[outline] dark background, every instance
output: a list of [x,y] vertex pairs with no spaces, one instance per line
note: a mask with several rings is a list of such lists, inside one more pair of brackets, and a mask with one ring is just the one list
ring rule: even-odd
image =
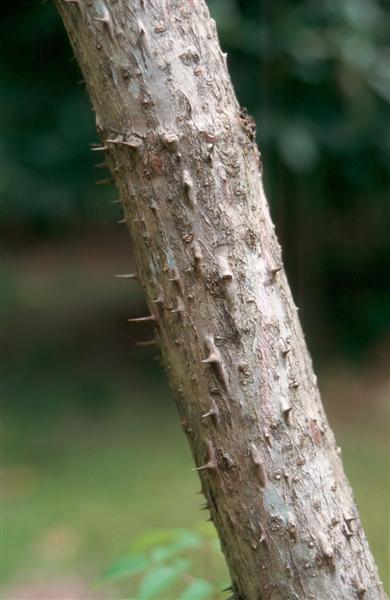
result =
[[[113,279],[112,274],[133,268],[131,243],[123,226],[116,224],[121,210],[112,204],[116,191],[93,183],[102,177],[87,146],[97,140],[90,105],[60,19],[50,3],[12,1],[2,4],[0,72],[1,76],[0,207],[2,294],[1,388],[5,407],[5,454],[7,491],[2,535],[5,549],[3,565],[9,598],[30,597],[36,585],[43,585],[39,598],[77,597],[124,548],[134,534],[149,527],[191,526],[200,519],[192,492],[197,483],[158,359],[150,350],[135,348],[135,341],[149,336],[146,327],[130,328],[125,318],[142,312],[142,294],[135,284]],[[363,519],[384,579],[388,507],[388,429],[385,416],[390,387],[388,375],[389,317],[390,5],[386,0],[209,0],[239,100],[256,119],[266,189],[291,284],[322,387],[325,404],[339,440],[345,450],[345,464],[360,503]]]

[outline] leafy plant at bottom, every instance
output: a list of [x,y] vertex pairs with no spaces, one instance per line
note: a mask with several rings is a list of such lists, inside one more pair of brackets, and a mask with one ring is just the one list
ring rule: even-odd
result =
[[123,582],[133,594],[132,600],[216,600],[220,597],[220,593],[223,583],[219,585],[192,574],[196,567],[191,559],[199,555],[219,552],[218,542],[214,534],[209,531],[196,532],[183,529],[154,529],[143,532],[133,540],[130,546],[130,552],[115,562],[107,571],[99,584]]

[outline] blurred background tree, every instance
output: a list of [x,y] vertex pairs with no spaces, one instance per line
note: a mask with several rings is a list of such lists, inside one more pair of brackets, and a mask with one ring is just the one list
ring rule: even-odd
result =
[[[145,329],[129,330],[124,319],[142,307],[141,291],[110,279],[111,274],[132,265],[131,242],[116,221],[121,218],[113,190],[93,185],[100,177],[87,146],[96,140],[93,115],[61,22],[51,4],[11,0],[2,6],[1,58],[0,223],[4,288],[1,300],[3,319],[2,388],[7,408],[7,457],[11,499],[5,518],[6,559],[4,572],[11,581],[26,572],[62,573],[78,564],[82,581],[106,566],[132,535],[148,525],[186,526],[194,520],[194,502],[188,491],[197,484],[192,474],[182,475],[191,464],[174,413],[160,368],[147,350],[134,350],[135,339],[142,339]],[[355,485],[379,563],[383,566],[386,538],[380,515],[388,504],[385,476],[387,431],[383,430],[383,400],[388,394],[385,365],[390,323],[388,262],[390,254],[389,218],[390,100],[390,4],[388,0],[209,0],[239,100],[256,119],[266,190],[286,262],[287,272],[316,363],[320,361],[324,393],[334,426],[345,447],[347,469]],[[158,506],[145,497],[159,486],[163,489]],[[162,443],[166,462],[160,465]],[[145,446],[145,429],[152,441]],[[180,508],[171,506],[180,495]],[[102,514],[108,527],[102,532]],[[135,451],[144,457],[135,461]]]
[[[302,307],[306,328],[321,350],[345,352],[357,358],[382,335],[390,320],[386,306],[386,268],[390,242],[389,230],[390,94],[390,29],[388,0],[257,1],[239,0],[213,0],[209,4],[218,24],[222,45],[228,53],[230,70],[240,101],[256,119],[264,169],[265,183],[298,305]],[[56,13],[48,7],[39,8],[31,2],[8,2],[6,8],[2,39],[1,77],[2,159],[0,227],[13,236],[58,236],[80,234],[82,229],[113,224],[113,213],[104,191],[94,187],[93,157],[85,150],[95,138],[94,122],[78,70]]]

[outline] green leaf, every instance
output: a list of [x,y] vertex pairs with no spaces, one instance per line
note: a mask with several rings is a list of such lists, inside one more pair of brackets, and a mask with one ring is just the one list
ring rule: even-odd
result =
[[213,586],[208,582],[204,580],[198,579],[188,585],[182,593],[179,600],[209,600],[215,590]]
[[158,546],[152,549],[150,555],[151,560],[155,562],[161,562],[166,561],[183,552],[200,546],[201,544],[201,540],[199,536],[191,532],[184,532],[181,538],[175,542],[165,546]]
[[181,574],[190,566],[188,561],[182,560],[184,561],[179,561],[173,566],[161,566],[148,572],[142,580],[138,588],[136,596],[138,600],[149,600],[155,598],[161,599],[161,593],[165,591],[179,580]]
[[131,548],[131,552],[144,552],[154,547],[181,544],[181,548],[188,547],[194,547],[202,542],[200,536],[190,531],[183,529],[156,529],[143,532],[132,541]]
[[103,581],[110,581],[122,578],[127,578],[140,573],[145,570],[149,566],[149,562],[144,555],[131,555],[133,554],[123,557],[109,568],[103,578]]

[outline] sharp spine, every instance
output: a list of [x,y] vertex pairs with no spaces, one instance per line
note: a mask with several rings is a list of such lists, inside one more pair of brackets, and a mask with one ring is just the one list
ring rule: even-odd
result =
[[214,450],[212,444],[210,440],[207,440],[206,443],[207,452],[208,460],[205,464],[199,467],[193,469],[193,471],[210,470],[216,470],[218,466],[217,463]]
[[177,314],[180,316],[182,316],[185,311],[185,307],[183,301],[179,295],[177,298],[177,307],[169,312],[173,313],[171,314]]
[[139,280],[139,276],[138,275],[135,271],[134,273],[122,274],[115,274],[115,276],[116,278],[127,279]]
[[172,277],[168,280],[175,283],[177,287],[181,294],[184,294],[184,290],[183,285],[178,268],[175,266],[172,270]]
[[256,471],[257,477],[261,487],[265,487],[267,479],[265,468],[261,457],[260,452],[256,445],[252,442],[250,451],[251,457]]
[[156,320],[156,319],[155,315],[152,314],[145,317],[131,318],[128,319],[128,322],[134,322],[132,323],[141,322],[155,322]]
[[97,180],[95,183],[95,185],[108,185],[114,183],[114,180],[111,178],[104,178],[106,179]]
[[218,376],[221,382],[226,390],[227,384],[227,378],[223,364],[222,358],[219,350],[215,344],[213,335],[207,335],[205,338],[206,346],[209,353],[205,359],[201,360],[202,363],[207,364],[212,364],[215,368]]

